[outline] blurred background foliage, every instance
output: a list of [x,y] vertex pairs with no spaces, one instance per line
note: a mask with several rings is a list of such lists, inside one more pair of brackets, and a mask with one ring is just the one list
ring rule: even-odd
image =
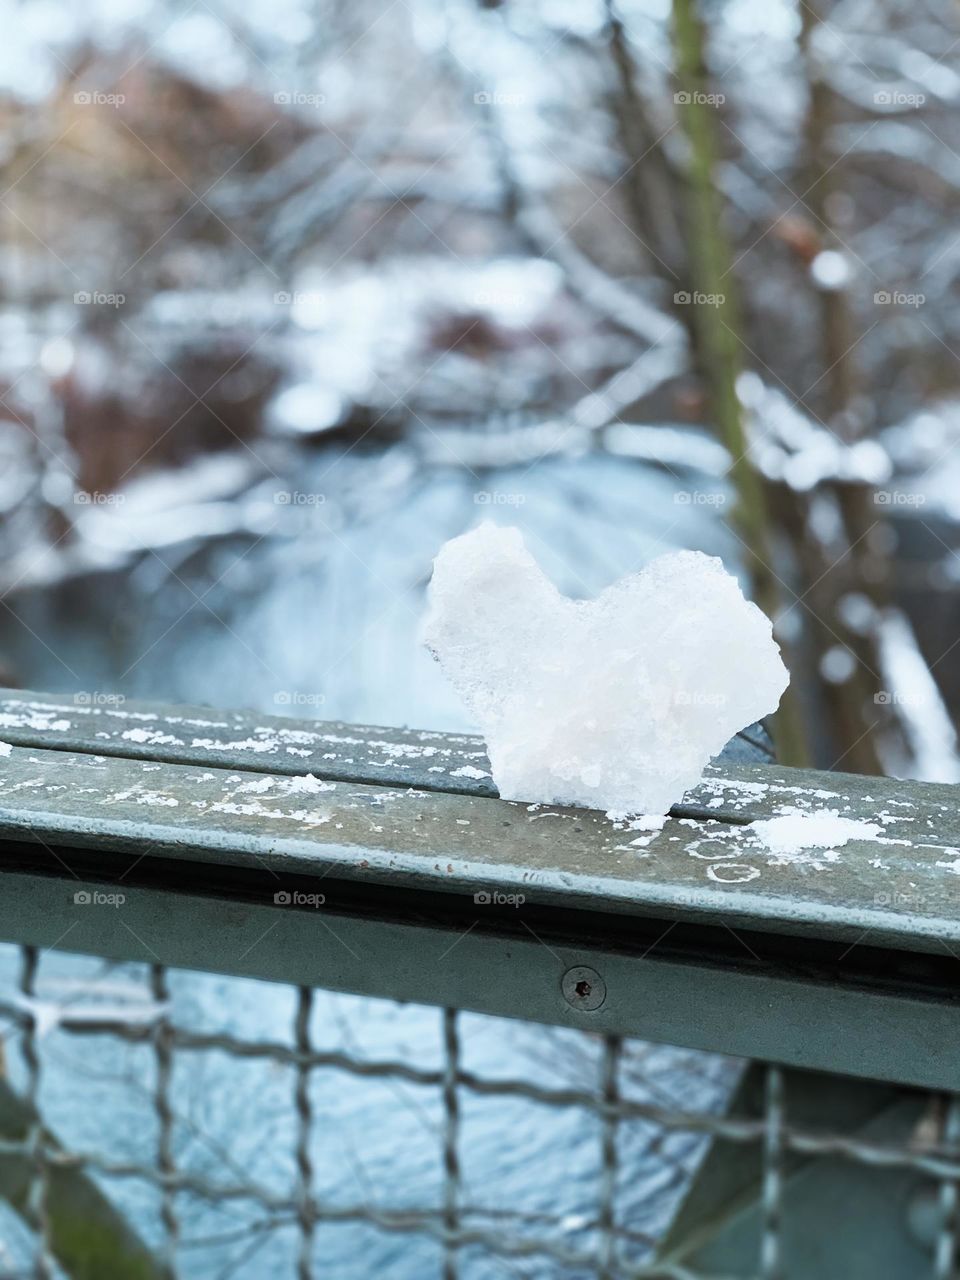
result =
[[414,643],[424,584],[437,546],[484,515],[518,524],[563,590],[587,595],[663,550],[688,545],[720,554],[773,616],[795,683],[779,732],[785,759],[957,781],[960,463],[957,104],[960,25],[948,1],[716,0],[698,12],[681,0],[368,0],[174,4],[105,0],[74,8],[52,1],[9,8],[0,75],[4,146],[0,182],[0,653],[7,682],[66,691],[89,689],[325,716],[462,728],[459,711]]

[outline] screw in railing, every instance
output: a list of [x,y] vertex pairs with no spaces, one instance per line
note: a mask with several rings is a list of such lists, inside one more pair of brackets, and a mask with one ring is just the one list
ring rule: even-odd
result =
[[561,990],[564,998],[571,1007],[581,1012],[591,1012],[600,1008],[605,1001],[607,992],[605,983],[599,972],[588,966],[574,966],[565,972],[561,980]]

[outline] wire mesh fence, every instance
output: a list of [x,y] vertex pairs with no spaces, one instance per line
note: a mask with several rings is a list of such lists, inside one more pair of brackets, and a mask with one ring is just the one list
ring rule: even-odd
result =
[[[921,1180],[933,1201],[929,1274],[939,1280],[955,1276],[960,1115],[957,1099],[931,1095],[923,1101],[922,1119],[897,1139],[877,1140],[795,1122],[783,1071],[772,1064],[763,1068],[762,1105],[755,1115],[739,1115],[716,1104],[730,1100],[732,1074],[711,1095],[687,1077],[680,1101],[635,1089],[638,1044],[618,1037],[565,1032],[591,1044],[587,1061],[593,1078],[569,1084],[544,1083],[538,1071],[515,1077],[477,1073],[464,1055],[463,1013],[437,1009],[439,1055],[432,1064],[318,1046],[314,1034],[317,991],[306,986],[293,989],[287,1033],[260,1037],[194,1027],[195,1019],[180,1017],[169,971],[159,965],[143,967],[144,1001],[136,1009],[84,1008],[45,996],[41,982],[45,959],[32,947],[8,948],[18,955],[16,976],[0,999],[8,1052],[20,1054],[18,1093],[24,1107],[15,1124],[0,1106],[0,1188],[27,1227],[19,1248],[6,1255],[1,1274],[47,1280],[72,1274],[63,1246],[63,1173],[82,1174],[113,1197],[121,1185],[138,1184],[152,1195],[156,1226],[147,1233],[156,1276],[231,1275],[243,1271],[234,1254],[225,1267],[203,1269],[189,1228],[197,1204],[231,1208],[234,1237],[255,1249],[273,1232],[290,1239],[288,1272],[299,1280],[339,1272],[326,1250],[327,1231],[352,1225],[396,1240],[393,1268],[377,1268],[377,1274],[436,1275],[452,1280],[488,1275],[650,1278],[768,1280],[793,1274],[782,1228],[796,1159],[838,1159],[874,1171],[905,1170]],[[331,1194],[329,1180],[320,1177],[327,1120],[318,1085],[336,1097],[350,1086],[371,1089],[378,1081],[439,1099],[431,1127],[437,1176],[429,1203],[401,1196]],[[464,1112],[508,1100],[529,1104],[546,1115],[591,1116],[592,1172],[582,1211],[495,1205],[476,1198],[465,1175],[473,1140]],[[635,1152],[624,1153],[630,1127],[642,1126],[646,1164],[658,1164],[660,1204],[678,1204],[706,1147],[754,1152],[758,1167],[756,1257],[734,1271],[705,1271],[681,1261],[657,1261],[657,1232],[625,1192],[635,1175]],[[52,1070],[50,1044],[62,1036],[103,1046],[105,1037],[149,1055],[144,1104],[149,1116],[120,1153],[72,1145],[53,1132],[45,1111],[45,1075]],[[219,1075],[224,1091],[243,1062],[267,1064],[286,1078],[288,1116],[281,1129],[275,1114],[245,1115],[244,1126],[260,1131],[260,1142],[288,1144],[287,1179],[264,1179],[233,1159],[198,1168],[177,1133],[183,1122],[183,1084],[199,1059],[213,1055],[227,1065]],[[564,1169],[537,1170],[531,1158],[530,1178],[563,1180]],[[22,1192],[11,1193],[10,1167],[22,1168]],[[691,1141],[679,1155],[669,1141],[681,1133]],[[409,1261],[413,1239],[422,1250]]]

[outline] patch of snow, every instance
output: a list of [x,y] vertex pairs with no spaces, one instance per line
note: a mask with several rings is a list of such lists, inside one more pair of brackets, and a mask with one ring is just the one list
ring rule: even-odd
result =
[[59,718],[55,718],[49,714],[32,713],[24,715],[5,713],[0,713],[0,727],[9,728],[26,728],[39,730],[64,732],[71,728],[71,721]]
[[452,771],[450,776],[460,778],[468,778],[478,780],[484,779],[491,776],[488,772],[469,765],[466,765]]
[[883,833],[883,828],[875,822],[842,817],[836,809],[811,812],[794,812],[770,819],[753,822],[746,827],[746,833],[757,837],[770,852],[787,857],[809,849],[822,849],[835,850],[844,846],[851,840],[874,840]]
[[237,793],[248,793],[263,794],[274,790],[279,797],[295,794],[313,794],[336,790],[336,784],[318,779],[312,774],[302,776],[286,777],[276,777],[268,776],[243,783],[237,787]]
[[141,744],[158,745],[182,745],[181,740],[171,735],[162,733],[158,731],[151,731],[140,728],[134,728],[123,732],[120,736],[124,740],[130,741]]
[[950,847],[942,849],[942,853],[955,855],[952,861],[938,861],[935,866],[947,870],[955,874],[960,875],[960,849]]
[[252,750],[272,753],[278,749],[279,744],[276,740],[260,739],[249,737],[241,740],[225,741],[206,738],[196,738],[192,740],[191,746],[212,750]]

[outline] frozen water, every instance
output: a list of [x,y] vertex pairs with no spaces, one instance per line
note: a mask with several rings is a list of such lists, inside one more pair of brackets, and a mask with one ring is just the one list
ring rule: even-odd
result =
[[600,808],[616,814],[662,814],[698,781],[706,764],[738,730],[775,709],[789,680],[767,618],[742,592],[718,559],[690,550],[667,554],[609,587],[593,601],[574,601],[560,594],[530,554],[518,529],[486,524],[445,544],[435,561],[423,638],[485,735],[494,780],[503,798]]

